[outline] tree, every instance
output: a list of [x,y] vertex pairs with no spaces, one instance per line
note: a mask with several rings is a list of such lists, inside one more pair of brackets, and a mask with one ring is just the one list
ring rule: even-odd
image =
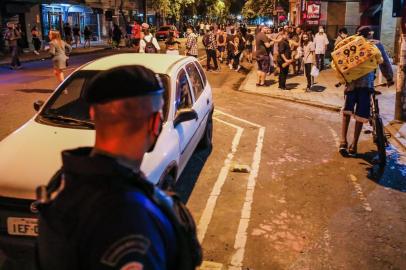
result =
[[216,0],[213,4],[208,7],[207,15],[212,18],[221,19],[219,20],[223,19],[226,13],[225,14],[226,5],[223,0]]
[[244,5],[242,11],[243,16],[250,19],[253,18],[260,16],[271,16],[274,10],[277,3],[282,6],[285,10],[285,12],[288,8],[289,4],[287,0],[279,0],[281,1],[273,0],[248,0]]

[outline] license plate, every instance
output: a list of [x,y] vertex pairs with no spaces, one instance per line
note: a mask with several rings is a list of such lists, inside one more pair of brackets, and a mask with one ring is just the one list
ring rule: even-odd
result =
[[7,220],[7,226],[8,234],[13,235],[33,236],[37,236],[38,234],[38,219],[34,218],[24,218],[12,217],[8,217]]

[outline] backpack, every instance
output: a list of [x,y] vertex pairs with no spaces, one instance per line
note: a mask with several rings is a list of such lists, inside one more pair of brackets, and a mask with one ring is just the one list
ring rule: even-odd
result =
[[[130,189],[135,189],[141,192],[159,208],[168,219],[173,226],[177,245],[176,270],[193,270],[202,263],[203,254],[201,245],[198,240],[196,225],[190,212],[180,198],[175,192],[161,190],[152,184],[144,180],[139,179],[134,181],[134,177],[130,175],[128,178],[124,178],[125,184]],[[47,205],[51,202],[51,194],[60,189],[63,177],[63,173],[61,168],[53,177],[47,186],[41,186],[37,188],[37,199],[36,204],[40,213],[46,210]],[[97,191],[87,198],[87,204],[83,207],[80,215],[76,218],[70,219],[74,223],[79,225],[84,222],[93,210],[95,204],[99,202],[106,194],[102,191]],[[37,264],[39,263],[38,250],[37,251]],[[69,253],[69,245],[68,243],[66,252]],[[63,225],[68,225],[65,219]],[[68,239],[72,240],[73,236],[72,234]],[[59,222],[55,218],[52,222]],[[63,229],[62,234],[67,231]],[[96,181],[94,184],[100,185]]]
[[143,39],[146,44],[145,47],[144,52],[147,53],[157,53],[157,50],[152,41],[153,41],[154,37],[152,37],[149,42],[144,38],[145,39]]
[[219,37],[219,43],[222,43],[220,44],[224,43],[224,35],[221,34]]
[[202,41],[204,46],[207,47],[208,47],[208,46],[210,42],[210,37],[207,33],[203,38],[203,40]]

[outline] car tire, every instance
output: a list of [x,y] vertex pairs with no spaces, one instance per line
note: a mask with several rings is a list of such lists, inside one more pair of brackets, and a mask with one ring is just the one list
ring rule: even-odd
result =
[[213,125],[212,112],[211,112],[208,117],[206,127],[202,138],[199,144],[199,148],[204,149],[211,149],[212,147],[213,128]]
[[159,183],[158,186],[160,188],[163,190],[174,190],[175,184],[175,179],[172,174],[168,174],[164,176]]

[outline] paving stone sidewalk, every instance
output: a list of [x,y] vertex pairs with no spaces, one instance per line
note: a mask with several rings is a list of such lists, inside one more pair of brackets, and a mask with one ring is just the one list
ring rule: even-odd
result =
[[[312,88],[312,92],[305,92],[306,82],[304,75],[293,76],[289,76],[287,80],[287,88],[291,90],[278,90],[278,78],[273,75],[267,77],[266,86],[256,87],[257,80],[257,69],[255,66],[249,73],[238,90],[249,93],[262,95],[285,100],[306,104],[331,110],[339,112],[344,102],[344,86],[336,88],[335,85],[338,81],[333,70],[329,69],[322,71],[319,76],[315,79],[315,84]],[[385,87],[380,87],[376,90],[382,91],[382,95],[378,96],[380,108],[380,112],[386,128],[396,140],[406,151],[406,123],[394,121],[395,99],[395,86],[389,88]],[[375,84],[379,84],[378,79]],[[382,82],[386,82],[384,78]]]

